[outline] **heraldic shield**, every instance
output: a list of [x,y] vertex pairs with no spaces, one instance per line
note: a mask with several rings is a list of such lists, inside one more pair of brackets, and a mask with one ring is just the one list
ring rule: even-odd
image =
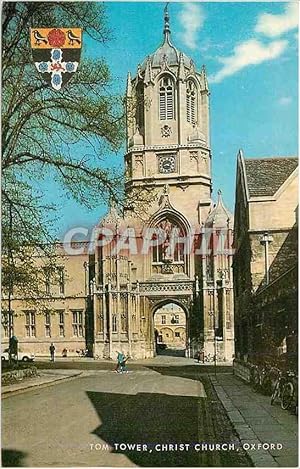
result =
[[30,28],[30,38],[33,58],[37,70],[42,74],[44,79],[56,90],[60,90],[72,77],[77,70],[79,65],[82,42],[82,28]]

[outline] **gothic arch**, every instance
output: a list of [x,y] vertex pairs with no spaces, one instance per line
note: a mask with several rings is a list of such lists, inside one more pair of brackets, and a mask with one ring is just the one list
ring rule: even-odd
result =
[[157,310],[168,304],[173,303],[180,307],[185,313],[186,317],[186,321],[187,321],[190,315],[188,306],[180,299],[178,299],[174,297],[175,298],[168,298],[158,299],[155,303],[151,305],[150,310],[150,311],[153,317]]
[[158,91],[158,116],[160,121],[171,120],[176,120],[176,79],[169,73],[164,72],[157,81]]
[[195,75],[190,74],[186,77],[185,82],[187,83],[189,81],[193,81],[195,84],[197,88],[197,91],[199,91],[201,87],[201,84],[199,78]]
[[155,78],[157,84],[159,84],[160,81],[163,76],[169,76],[173,81],[175,86],[176,82],[176,77],[174,73],[169,70],[163,70],[158,73],[158,74]]
[[197,121],[198,123],[198,87],[196,81],[194,78],[195,77],[191,77],[186,80],[186,121],[192,124],[196,124]]
[[[155,213],[148,222],[148,228],[155,228],[163,230],[164,234],[164,240],[158,237],[157,244],[151,246],[151,254],[148,258],[148,268],[152,275],[162,273],[177,274],[175,273],[189,275],[191,269],[190,260],[190,256],[192,239],[190,235],[191,231],[190,225],[188,221],[183,215],[172,208],[169,203],[169,205]],[[154,236],[160,235],[153,233]]]
[[[152,340],[156,340],[154,321],[154,317],[156,312],[161,308],[166,305],[171,303],[175,304],[180,307],[185,314],[185,350],[189,350],[190,336],[190,311],[189,311],[191,304],[187,298],[182,298],[170,297],[166,298],[158,299],[151,304],[149,312],[151,317],[153,332]],[[175,337],[175,327],[172,331]],[[169,327],[164,325],[161,327]]]
[[169,206],[159,210],[153,214],[148,223],[148,227],[152,228],[157,226],[160,222],[167,218],[168,220],[168,218],[176,222],[183,228],[186,235],[187,235],[192,232],[191,231],[191,227],[188,221],[185,216],[169,205]]

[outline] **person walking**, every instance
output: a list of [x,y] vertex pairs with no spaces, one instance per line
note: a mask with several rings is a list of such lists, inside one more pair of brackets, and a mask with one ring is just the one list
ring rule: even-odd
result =
[[123,361],[121,363],[121,373],[128,373],[128,371],[126,367],[126,363],[129,358],[130,357],[125,357],[123,354]]
[[50,361],[54,362],[55,354],[55,347],[53,343],[52,342],[49,348],[50,354]]
[[122,367],[121,366],[122,362],[124,361],[125,357],[123,353],[119,351],[117,354],[117,364],[115,370],[115,372],[121,372]]

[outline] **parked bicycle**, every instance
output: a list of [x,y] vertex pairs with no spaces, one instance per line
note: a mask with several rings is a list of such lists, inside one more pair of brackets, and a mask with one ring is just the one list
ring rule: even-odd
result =
[[204,362],[214,362],[214,355],[212,355],[209,353],[206,355],[204,355]]
[[77,356],[80,357],[87,357],[89,356],[89,352],[88,349],[78,349],[77,351],[76,349]]
[[280,400],[281,407],[284,411],[290,408],[295,407],[297,413],[298,401],[297,391],[298,389],[298,379],[297,375],[293,372],[289,371],[285,372],[280,371],[276,382],[274,390],[271,397],[271,405],[273,405],[276,400]]
[[277,378],[278,370],[272,367],[269,364],[257,365],[252,364],[250,372],[250,382],[253,386],[254,390],[261,392],[267,395],[271,395],[274,387],[274,384]]

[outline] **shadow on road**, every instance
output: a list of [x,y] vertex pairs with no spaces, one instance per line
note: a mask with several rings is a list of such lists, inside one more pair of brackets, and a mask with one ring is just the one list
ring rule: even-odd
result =
[[185,357],[185,349],[171,349],[173,348],[159,349],[158,347],[157,351],[157,355],[160,356],[164,356],[181,357]]
[[2,467],[26,467],[22,465],[22,461],[26,455],[26,453],[20,451],[2,448]]
[[[222,405],[218,400],[207,376],[204,381],[208,398],[203,398],[188,396],[180,396],[156,393],[139,393],[135,395],[102,393],[103,392],[86,392],[102,424],[92,432],[113,448],[112,452],[126,455],[129,460],[141,467],[252,467],[251,461],[240,447],[240,442],[237,435],[233,429]],[[234,444],[235,450],[221,451],[210,449],[202,450],[199,446],[195,448],[196,443],[218,444],[228,443]],[[114,446],[121,443],[126,444],[147,444],[147,451],[138,451],[133,448]],[[162,445],[189,444],[188,449],[183,451],[167,448],[162,452]],[[158,443],[159,447],[155,447]]]
[[[185,366],[175,365],[170,366],[162,365],[144,365],[144,367],[152,370],[164,375],[188,378],[195,380],[199,379],[201,375],[214,374],[215,370],[214,366],[193,364],[191,365],[183,365]],[[232,366],[221,366],[217,366],[216,373],[223,373],[232,374]]]
[[[86,392],[99,416],[102,423],[93,433],[113,447],[113,453],[123,453],[133,462],[139,466],[146,467],[152,466],[164,467],[187,466],[194,467],[204,465],[204,454],[197,453],[193,448],[188,451],[155,451],[155,444],[180,443],[187,443],[191,444],[200,441],[198,431],[200,402],[205,400],[201,398],[151,393],[138,393],[137,395],[115,394],[96,392]],[[134,451],[127,449],[121,450],[113,445],[120,443],[146,444],[148,451]],[[210,436],[206,432],[206,439]],[[204,436],[203,432],[200,438]]]

